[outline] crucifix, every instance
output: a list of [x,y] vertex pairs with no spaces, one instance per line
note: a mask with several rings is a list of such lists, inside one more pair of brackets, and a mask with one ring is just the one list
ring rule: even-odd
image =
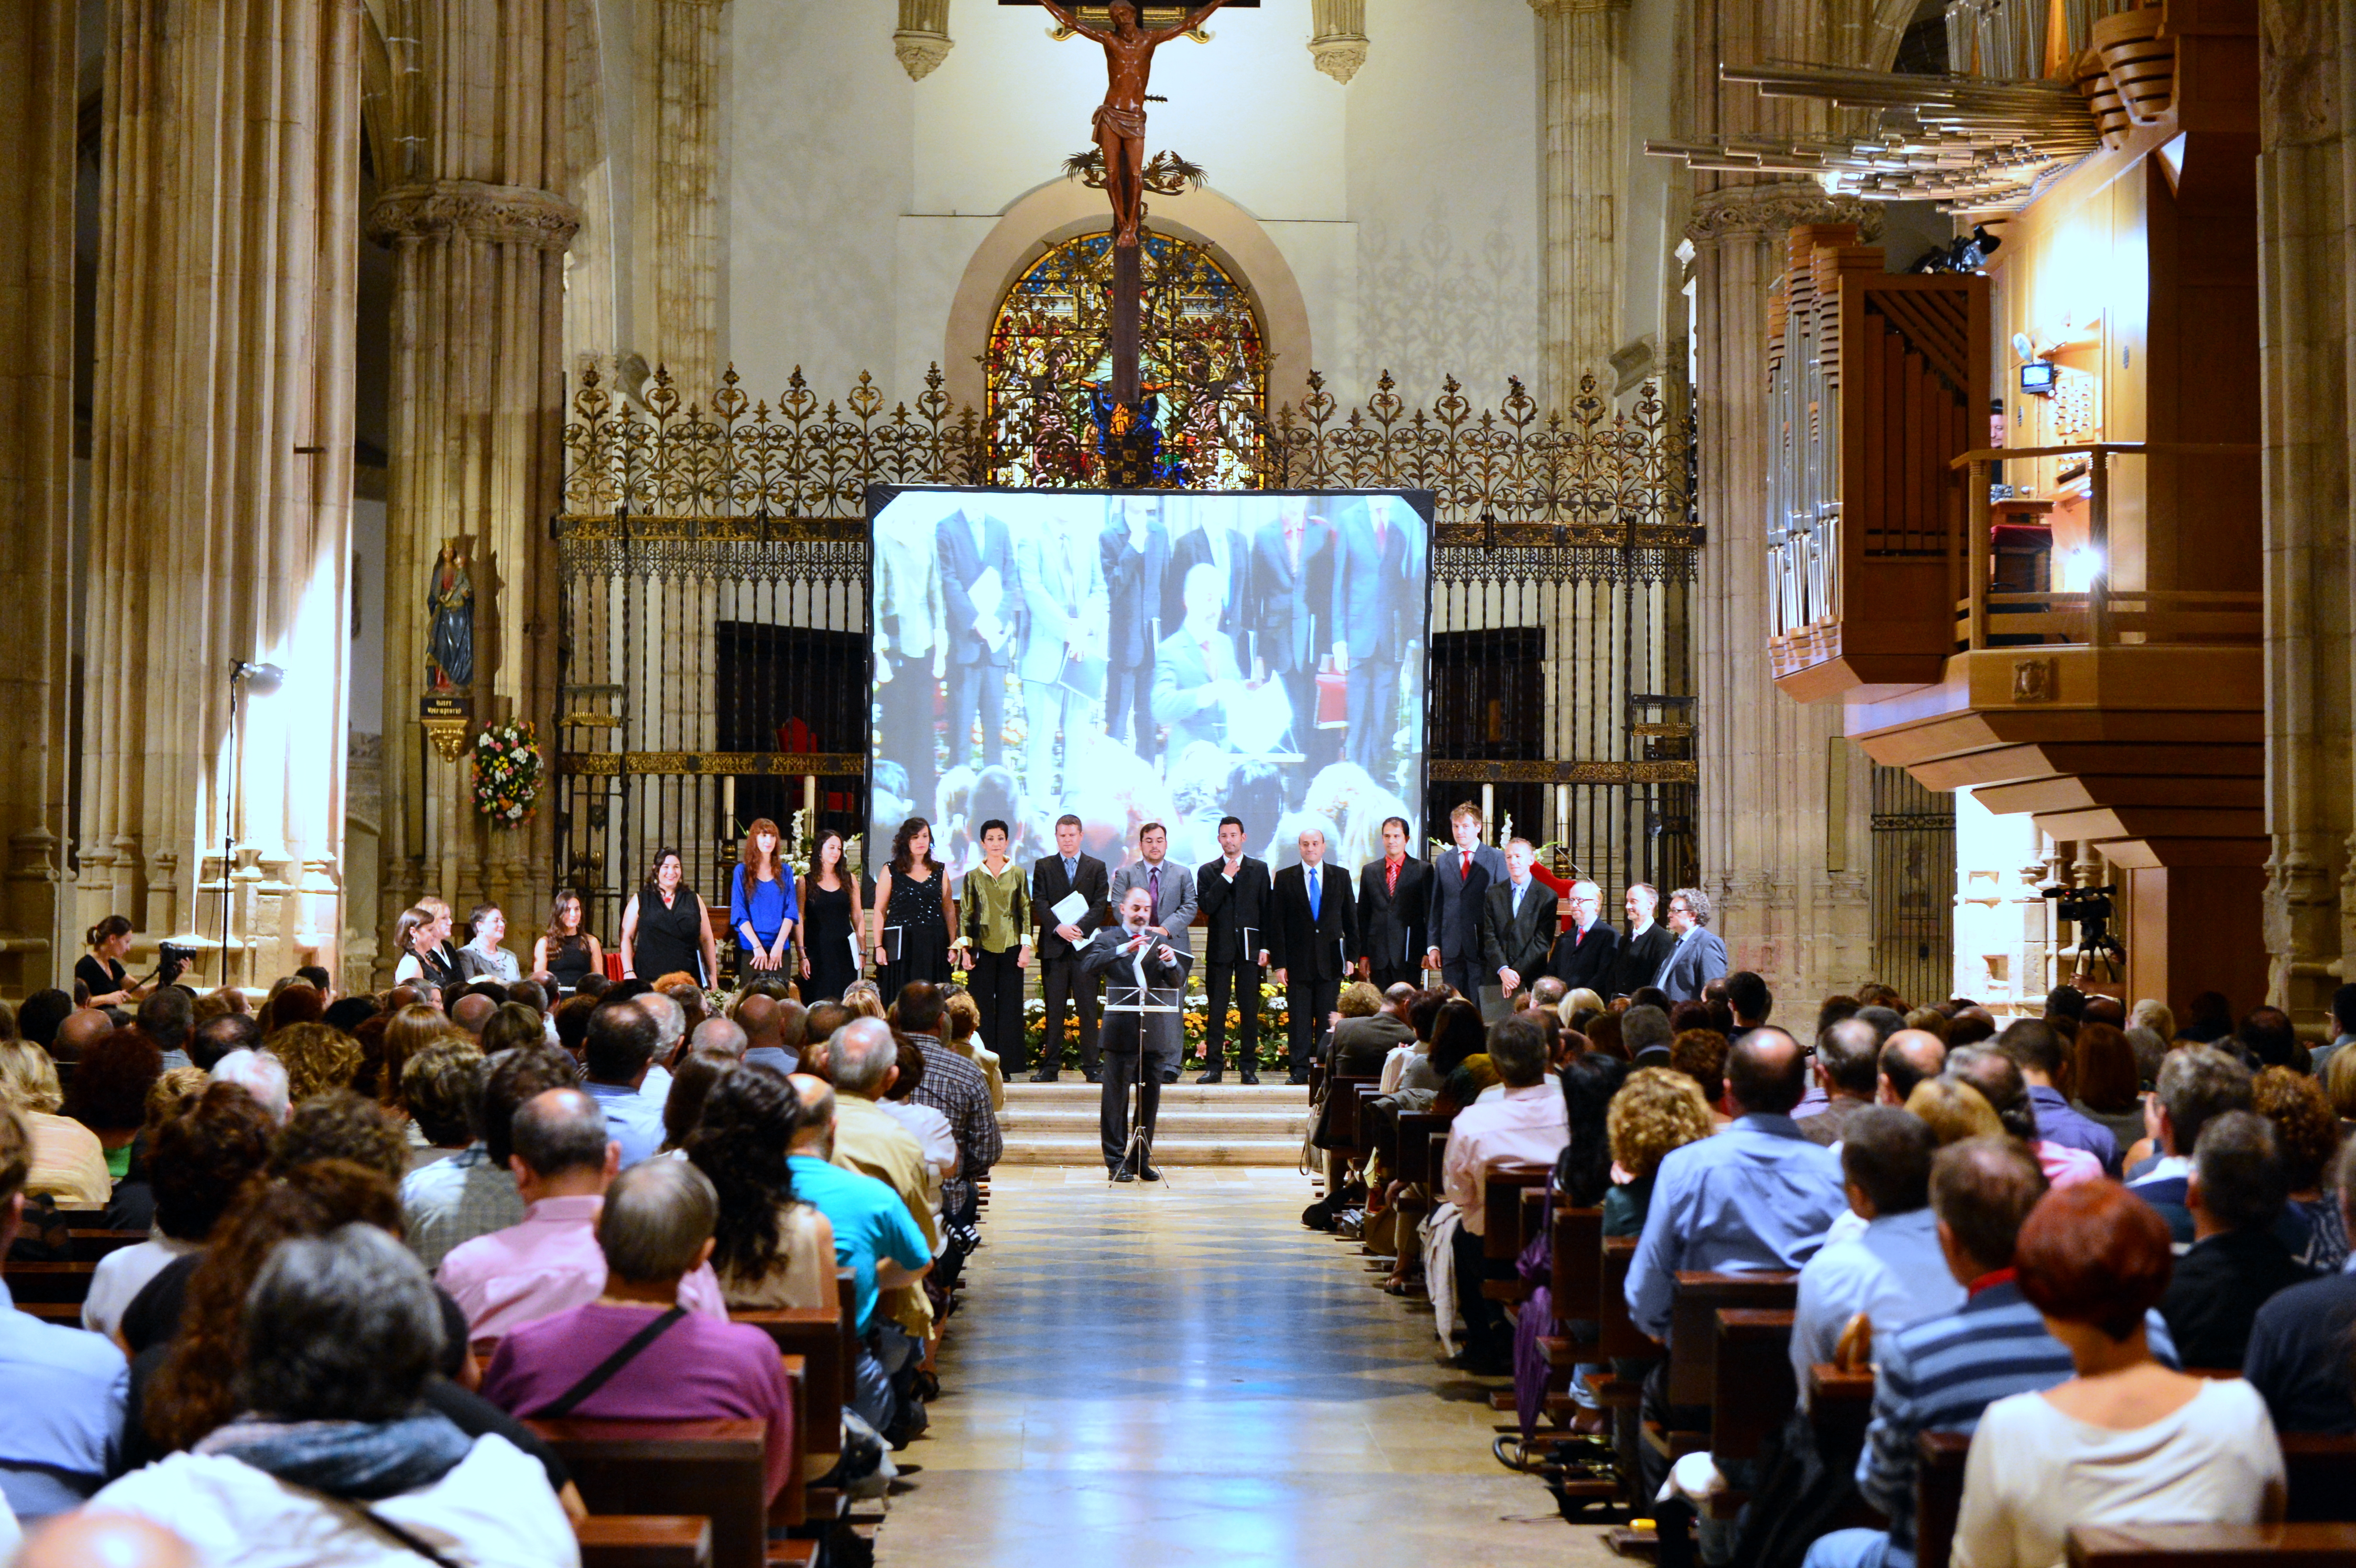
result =
[[1111,401],[1132,408],[1140,401],[1139,368],[1142,285],[1140,237],[1143,211],[1145,110],[1152,55],[1161,45],[1198,28],[1226,0],[1212,0],[1196,7],[1174,27],[1148,30],[1140,27],[1138,8],[1132,0],[1113,0],[1108,10],[1108,28],[1088,27],[1061,0],[1039,0],[1063,27],[1102,46],[1108,67],[1108,92],[1093,116],[1094,140],[1101,155],[1105,187],[1113,210],[1114,279],[1110,315]]

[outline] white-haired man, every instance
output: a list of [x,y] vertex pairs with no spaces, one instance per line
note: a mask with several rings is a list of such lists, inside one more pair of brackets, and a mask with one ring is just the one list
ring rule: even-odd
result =
[[1727,975],[1729,965],[1724,943],[1707,928],[1712,912],[1708,896],[1697,888],[1681,888],[1672,892],[1667,910],[1667,927],[1678,939],[1653,982],[1673,1001],[1699,1000],[1707,985]]

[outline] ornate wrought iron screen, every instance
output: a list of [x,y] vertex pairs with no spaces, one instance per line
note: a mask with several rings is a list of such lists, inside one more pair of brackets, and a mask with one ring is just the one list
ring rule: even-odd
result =
[[1955,821],[1953,795],[1927,790],[1903,769],[1876,764],[1872,770],[1871,888],[1875,976],[1918,1004],[1944,998],[1954,991],[1954,903],[1956,890]]
[[[659,847],[681,849],[696,886],[719,907],[743,824],[766,814],[787,827],[802,806],[855,836],[865,818],[867,544],[862,500],[871,483],[982,485],[1017,471],[1083,489],[1099,482],[1094,432],[1051,424],[1049,400],[1013,400],[981,414],[950,407],[936,368],[916,403],[890,405],[866,375],[844,401],[821,404],[797,373],[774,406],[747,397],[732,369],[706,410],[684,400],[659,372],[642,395],[617,396],[594,371],[584,375],[566,430],[565,510],[553,521],[562,581],[564,698],[556,730],[558,863],[605,933]],[[1496,409],[1475,410],[1452,379],[1430,408],[1408,409],[1386,375],[1364,407],[1344,410],[1312,374],[1308,404],[1207,426],[1191,472],[1224,475],[1226,488],[1426,488],[1438,494],[1430,632],[1434,677],[1426,798],[1440,808],[1488,791],[1522,832],[1561,842],[1570,860],[1614,890],[1630,879],[1670,886],[1693,875],[1692,581],[1700,533],[1693,519],[1687,399],[1644,392],[1629,412],[1615,412],[1589,382],[1568,409],[1544,415],[1515,381]]]

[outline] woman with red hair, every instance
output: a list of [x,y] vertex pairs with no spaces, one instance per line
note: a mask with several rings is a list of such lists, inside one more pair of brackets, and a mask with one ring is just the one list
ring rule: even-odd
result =
[[2157,1361],[2147,1340],[2148,1313],[2167,1288],[2172,1270],[2171,1232],[2157,1212],[2115,1182],[2097,1180],[2048,1192],[2022,1227],[2014,1261],[2020,1289],[2072,1357],[2077,1376],[2051,1389],[2006,1397],[1989,1405],[1972,1439],[1953,1552],[1954,1568],[2058,1568],[2065,1558],[2072,1527],[2203,1522],[2248,1523],[2281,1517],[2286,1471],[2265,1404],[2247,1382],[2189,1377]]

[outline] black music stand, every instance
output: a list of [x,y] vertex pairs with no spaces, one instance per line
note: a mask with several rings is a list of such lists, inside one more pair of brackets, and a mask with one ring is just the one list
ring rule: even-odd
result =
[[[1133,1100],[1129,1115],[1130,1131],[1119,1163],[1108,1169],[1108,1182],[1114,1180],[1116,1172],[1127,1168],[1141,1178],[1151,1164],[1151,1134],[1147,1131],[1144,1099],[1147,1078],[1145,1032],[1149,1017],[1181,1014],[1183,965],[1180,965],[1182,980],[1178,987],[1108,983],[1104,990],[1107,999],[1101,1010],[1108,1019],[1116,1014],[1138,1016],[1138,1028],[1135,1050],[1137,1060]],[[1136,976],[1139,967],[1132,963],[1130,973]]]

